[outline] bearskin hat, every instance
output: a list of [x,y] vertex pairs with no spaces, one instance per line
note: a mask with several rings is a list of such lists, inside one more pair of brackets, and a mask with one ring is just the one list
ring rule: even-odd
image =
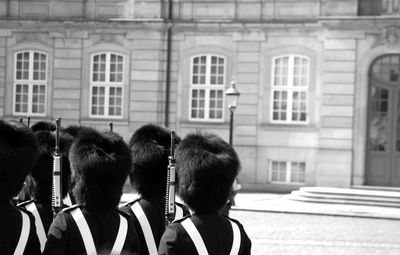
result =
[[35,132],[41,130],[45,130],[51,132],[55,131],[56,129],[56,125],[53,123],[45,121],[39,121],[30,127],[33,132]]
[[34,164],[38,154],[38,146],[37,141],[32,131],[28,127],[21,123],[17,122],[7,122],[3,120],[0,120],[0,195],[0,201],[9,200],[16,196],[21,189],[25,179]]
[[70,149],[69,159],[71,165],[72,177],[75,184],[73,188],[73,194],[76,200],[80,204],[84,204],[88,207],[98,210],[102,210],[114,208],[118,205],[122,193],[122,189],[132,164],[132,161],[129,148],[120,135],[111,132],[103,133],[91,128],[86,128],[81,130],[75,138]]
[[[45,130],[40,130],[34,133],[39,143],[39,156],[30,174],[27,178],[26,185],[31,198],[35,198],[40,203],[47,204],[51,204],[52,190],[53,154],[54,156],[56,139],[54,134]],[[68,135],[60,135],[60,144],[62,176],[62,196],[65,197],[69,191],[71,171],[68,156],[69,149],[72,142],[72,137]]]
[[[136,130],[129,141],[129,145],[131,150],[133,165],[129,176],[132,186],[144,197],[161,197],[165,196],[166,189],[165,186],[166,185],[167,169],[169,162],[171,139],[171,133],[168,129],[152,124],[146,124]],[[180,139],[178,136],[175,136],[175,144],[179,143]]]
[[186,136],[178,146],[175,153],[176,157],[176,168],[179,179],[178,193],[181,199],[194,211],[198,213],[209,213],[219,211],[226,203],[234,180],[238,173],[240,166],[240,162],[234,149],[222,139],[214,134],[195,132]]
[[77,125],[71,125],[67,127],[62,129],[62,133],[67,134],[68,134],[73,137],[76,137],[81,130],[86,128],[88,128],[83,126]]

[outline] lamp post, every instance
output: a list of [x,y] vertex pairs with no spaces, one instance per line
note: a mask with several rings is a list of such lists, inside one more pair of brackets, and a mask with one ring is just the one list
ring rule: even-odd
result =
[[226,97],[228,101],[228,108],[230,112],[229,134],[229,144],[232,145],[233,132],[233,128],[234,112],[237,106],[237,102],[240,95],[240,92],[236,89],[235,84],[235,83],[232,79],[230,86],[225,92]]

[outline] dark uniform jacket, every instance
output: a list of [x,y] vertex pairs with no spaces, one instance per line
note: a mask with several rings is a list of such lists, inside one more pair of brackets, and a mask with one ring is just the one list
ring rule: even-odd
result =
[[3,201],[5,202],[0,202],[0,253],[6,255],[10,254],[14,254],[14,252],[20,237],[22,225],[22,219],[20,209],[29,215],[30,223],[30,231],[27,243],[24,251],[24,255],[33,255],[40,254],[40,246],[38,238],[36,234],[36,230],[33,215],[25,210],[18,208],[7,201]]
[[[149,222],[152,231],[156,246],[158,247],[161,237],[165,230],[165,202],[164,198],[140,198],[129,203],[120,208],[120,210],[129,214],[130,214],[133,219],[138,234],[141,250],[141,255],[147,255],[149,254],[143,231],[138,220],[134,214],[130,207],[135,203],[139,203],[143,210]],[[189,214],[188,209],[183,205],[179,203],[174,203],[183,209],[183,215],[185,216]]]
[[[196,215],[189,216],[200,234],[207,249],[209,255],[229,255],[232,247],[233,239],[233,233],[230,221],[227,217],[216,214]],[[161,255],[193,255],[198,254],[193,242],[180,222],[187,218],[186,216],[184,219],[176,221],[168,226],[160,241],[158,253]],[[238,224],[241,236],[241,243],[238,255],[251,255],[251,242],[242,225],[238,221],[234,220],[233,221]]]
[[[80,207],[88,225],[98,254],[110,254],[111,250],[113,246],[118,232],[120,222],[119,213],[128,220],[128,230],[126,239],[123,248],[123,252],[120,254],[139,254],[140,252],[138,238],[131,218],[127,215],[117,211],[116,209],[111,209],[103,211],[92,211],[82,206]],[[51,226],[48,233],[48,237],[43,254],[54,255],[54,254],[61,255],[65,254],[69,255],[86,254],[84,243],[79,230],[70,212],[77,206],[73,206],[58,213]]]

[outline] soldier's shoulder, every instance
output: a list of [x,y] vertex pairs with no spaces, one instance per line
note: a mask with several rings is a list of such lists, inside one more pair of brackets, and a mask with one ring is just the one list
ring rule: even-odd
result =
[[126,202],[118,206],[119,209],[126,207],[130,207],[134,205],[134,204],[139,202],[141,199],[142,198],[136,198],[136,199]]
[[21,207],[23,208],[27,208],[25,207],[31,204],[36,202],[35,201],[34,199],[30,199],[32,200],[28,200],[17,204],[17,206],[21,208]]
[[181,223],[185,220],[191,217],[190,213],[189,215],[187,215],[179,219],[173,221],[173,223]]
[[81,207],[79,206],[81,205],[75,204],[77,205],[73,205],[69,207],[67,207],[61,210],[62,213],[69,213]]

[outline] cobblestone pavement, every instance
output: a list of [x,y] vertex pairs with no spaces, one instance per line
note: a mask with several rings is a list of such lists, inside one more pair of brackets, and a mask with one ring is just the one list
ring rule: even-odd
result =
[[252,251],[252,255],[281,254],[290,255],[292,254],[301,255],[305,254],[310,255],[339,255],[343,254],[350,255],[383,255],[400,254],[400,221],[393,219],[382,219],[350,217],[284,213],[264,212],[257,212],[236,210],[232,210],[230,216],[238,220],[244,225],[245,229],[252,241],[253,246]]

